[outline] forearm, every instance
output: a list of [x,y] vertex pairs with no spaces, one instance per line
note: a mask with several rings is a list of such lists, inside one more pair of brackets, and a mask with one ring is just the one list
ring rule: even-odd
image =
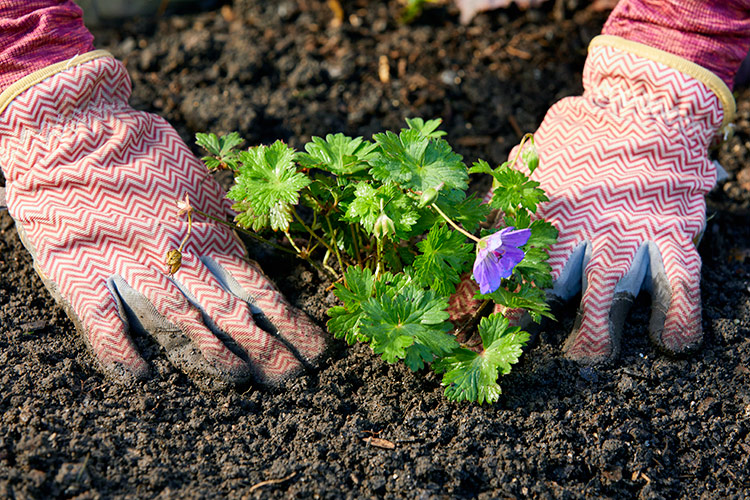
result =
[[15,81],[50,65],[93,50],[93,37],[84,26],[81,9],[71,0],[0,0],[0,93]]
[[736,73],[750,46],[750,0],[621,0],[610,16],[601,34],[620,36],[671,53],[693,62],[715,73],[731,88]]

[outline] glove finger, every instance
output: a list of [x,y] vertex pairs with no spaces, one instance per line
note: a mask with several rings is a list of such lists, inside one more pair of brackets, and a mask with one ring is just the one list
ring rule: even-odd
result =
[[105,372],[117,379],[124,380],[135,378],[144,378],[148,376],[149,370],[146,362],[140,355],[127,332],[127,326],[118,306],[116,295],[112,294],[103,280],[99,282],[88,279],[76,285],[76,295],[71,301],[61,295],[56,285],[35,264],[34,268],[57,303],[61,305],[77,329],[81,333]]
[[170,362],[183,372],[189,375],[194,382],[204,389],[209,390],[218,390],[225,389],[228,385],[242,382],[246,376],[230,380],[208,361],[192,340],[174,323],[166,319],[145,296],[130,286],[121,276],[116,275],[108,280],[108,286],[119,298],[122,304],[123,312],[127,317],[131,330],[136,330],[153,337],[158,344],[164,349]]
[[586,250],[582,262],[584,269],[582,288],[583,292],[580,306],[573,330],[563,345],[563,350],[567,358],[585,364],[592,364],[609,361],[617,357],[619,353],[622,330],[625,318],[633,300],[633,295],[623,290],[615,290],[618,284],[630,269],[636,252],[635,248],[624,244],[619,247],[604,241],[603,249],[595,252],[596,245],[591,245],[592,251]]
[[651,253],[651,281],[652,309],[649,330],[651,340],[659,348],[671,354],[678,354],[693,350],[699,346],[702,340],[700,281],[701,259],[693,243],[680,244],[669,242],[660,245],[661,253],[654,247]]
[[[169,327],[161,334],[155,335],[157,342],[165,342],[164,346],[168,353],[173,350],[172,356],[179,357],[181,365],[185,366],[188,374],[201,373],[234,384],[244,383],[250,376],[249,368],[246,362],[233,352],[213,333],[203,323],[200,311],[190,303],[177,286],[161,273],[138,265],[134,266],[122,265],[122,278],[127,285],[144,297],[153,307],[156,313],[166,320],[164,324],[152,316],[143,316],[142,324],[152,326],[168,324],[176,325],[182,333],[190,339],[205,361],[189,364],[196,359],[195,353],[190,353],[179,339],[169,340]],[[137,302],[138,307],[150,314],[149,308]],[[185,355],[174,348],[186,351]],[[122,296],[129,298],[126,292]]]
[[317,360],[326,349],[327,343],[323,330],[314,323],[305,313],[290,305],[273,284],[260,270],[243,259],[224,255],[201,258],[205,265],[215,274],[226,289],[249,304],[260,313],[266,316],[279,333],[296,351],[302,358],[311,363]]
[[255,325],[249,304],[224,289],[220,281],[197,257],[188,255],[183,260],[183,265],[174,277],[183,291],[205,314],[204,321],[235,340],[246,353],[258,382],[270,385],[277,385],[283,380],[300,371],[304,367],[301,363],[282,341]]

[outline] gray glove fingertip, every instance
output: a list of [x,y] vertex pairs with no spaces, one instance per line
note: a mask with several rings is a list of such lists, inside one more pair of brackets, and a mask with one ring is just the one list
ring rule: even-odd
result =
[[205,390],[214,391],[222,390],[246,382],[246,377],[232,378],[221,372],[209,363],[194,343],[179,327],[162,316],[145,296],[131,287],[121,276],[115,275],[108,280],[107,285],[117,298],[122,316],[126,318],[131,329],[153,338],[164,350],[169,360],[173,365],[186,374],[200,387]]

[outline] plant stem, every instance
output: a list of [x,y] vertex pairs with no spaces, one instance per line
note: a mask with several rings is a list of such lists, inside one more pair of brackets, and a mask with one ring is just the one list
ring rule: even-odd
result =
[[302,220],[294,207],[291,212],[293,216],[302,227],[318,241],[329,251],[333,254],[335,252],[331,246],[326,242],[318,235],[308,226]]
[[[344,264],[341,256],[340,251],[336,242],[336,235],[332,227],[330,220],[327,214],[325,217],[334,245],[334,248],[336,255],[342,274],[345,272]],[[345,286],[347,281],[344,281]]]
[[288,231],[284,231],[284,234],[291,245],[299,255],[303,253],[293,240],[291,236]]
[[192,217],[190,212],[188,212],[188,223],[186,235],[184,237],[178,249],[178,252],[182,253],[185,245],[190,235],[192,227]]
[[292,238],[288,231],[284,231],[285,235],[292,246],[297,252],[296,256],[307,262],[313,267],[320,272],[328,275],[331,279],[335,280],[339,277],[326,266],[322,267],[312,260],[307,253],[303,254],[302,252],[295,243]]
[[431,206],[455,229],[469,238],[478,243],[481,241],[481,240],[462,228],[446,215],[434,202]]
[[237,230],[249,236],[254,238],[260,242],[268,245],[276,249],[289,254],[296,255],[295,252],[262,237],[253,232],[241,227],[236,224],[228,222],[219,218],[206,213],[197,209],[193,208],[193,212],[226,226],[234,230]]
[[354,249],[356,255],[357,261],[360,267],[364,267],[363,264],[362,257],[360,252],[358,240],[358,236],[355,231],[354,225],[350,225],[350,227]]
[[511,168],[512,167],[516,164],[519,157],[522,151],[524,145],[526,141],[530,139],[533,146],[533,134],[529,133],[528,133],[523,136],[523,137],[521,141],[518,146],[516,154],[511,164]]
[[376,237],[376,265],[374,275],[374,279],[377,280],[379,276],[381,265],[382,243],[382,239]]

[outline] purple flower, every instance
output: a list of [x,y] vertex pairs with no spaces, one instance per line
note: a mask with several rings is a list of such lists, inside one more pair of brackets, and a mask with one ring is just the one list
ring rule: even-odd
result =
[[510,277],[514,268],[524,257],[525,253],[518,248],[527,242],[531,233],[530,229],[515,230],[514,227],[507,227],[498,232],[484,238],[477,244],[477,254],[473,269],[474,279],[480,284],[480,293],[485,294],[492,293],[500,287],[502,279]]

